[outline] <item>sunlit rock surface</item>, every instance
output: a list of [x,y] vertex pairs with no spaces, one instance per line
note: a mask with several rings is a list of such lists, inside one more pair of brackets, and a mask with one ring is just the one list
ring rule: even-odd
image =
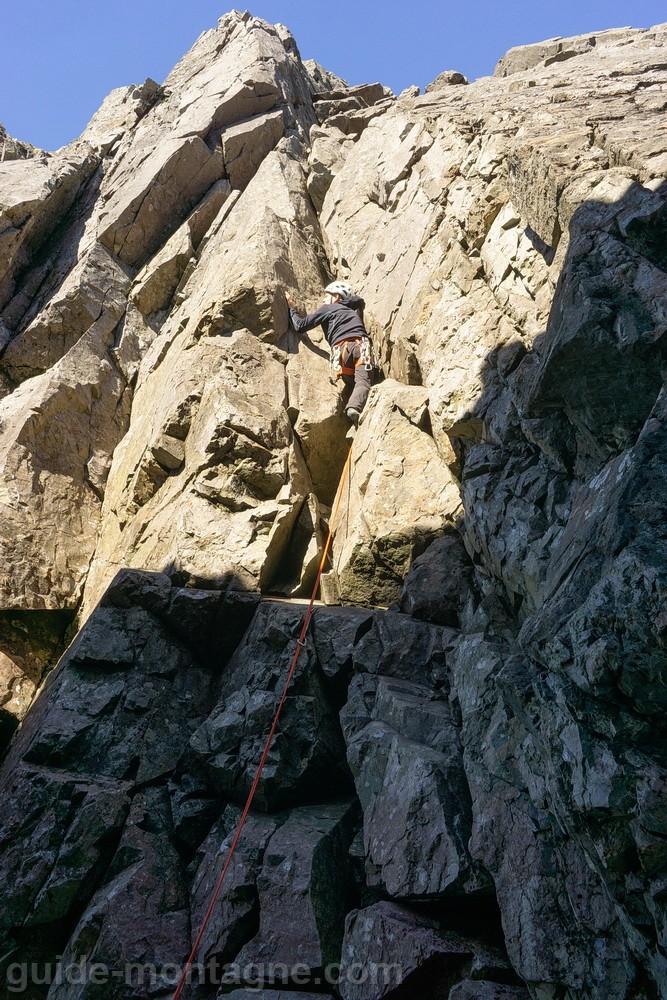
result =
[[621,29],[511,49],[490,77],[471,83],[446,68],[422,96],[412,88],[397,98],[378,82],[353,87],[312,61],[304,64],[288,29],[233,11],[202,36],[167,78],[113,91],[78,140],[52,154],[0,135],[0,724],[4,742],[0,924],[3,974],[16,962],[101,963],[109,982],[32,983],[34,1000],[117,1000],[113,971],[135,966],[122,997],[145,998],[138,966],[156,969],[149,995],[166,1000],[195,941],[250,786],[303,620],[312,586],[350,442],[321,331],[299,338],[289,329],[284,290],[310,311],[333,276],[349,280],[366,302],[365,319],[383,365],[354,438],[322,594],[337,606],[317,606],[248,823],[196,956],[209,978],[189,988],[193,1000],[261,995],[274,1000],[317,995],[359,1000],[428,995],[453,1000],[649,1000],[667,998],[665,875],[667,860],[667,609],[665,366],[667,327],[667,131],[664,126],[667,28]]

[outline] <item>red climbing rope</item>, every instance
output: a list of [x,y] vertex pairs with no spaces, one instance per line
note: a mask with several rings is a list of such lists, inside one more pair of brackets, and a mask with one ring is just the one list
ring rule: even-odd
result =
[[258,767],[224,864],[200,929],[182,973],[173,996],[173,1000],[179,1000],[189,972],[211,916],[251,806],[277,727],[287,694],[306,636],[314,609],[314,603],[331,543],[333,530],[345,482],[348,475],[351,457],[351,447],[342,473],[331,516],[329,530],[307,610],[281,696]]

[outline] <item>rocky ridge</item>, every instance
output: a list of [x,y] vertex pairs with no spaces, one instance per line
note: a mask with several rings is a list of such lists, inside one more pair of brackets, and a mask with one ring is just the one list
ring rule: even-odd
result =
[[[665,758],[665,416],[664,412],[667,27],[622,29],[511,50],[491,77],[469,84],[454,71],[396,97],[379,84],[354,87],[302,59],[288,30],[233,11],[202,36],[166,80],[113,92],[78,140],[53,155],[20,146],[0,162],[0,550],[0,656],[4,733],[22,723],[7,751],[2,776],[3,961],[133,963],[158,968],[150,996],[171,996],[169,969],[187,957],[250,782],[304,608],[262,597],[297,597],[309,592],[346,449],[344,417],[318,333],[300,341],[288,329],[283,288],[311,308],[330,275],[346,276],[361,293],[387,378],[374,388],[352,448],[351,479],[336,532],[325,594],[347,607],[318,608],[257,802],[198,957],[211,982],[190,989],[201,1000],[218,994],[214,970],[230,963],[229,996],[249,996],[258,967],[266,998],[314,993],[363,1000],[431,993],[438,998],[640,1000],[667,997],[665,870],[667,762]],[[118,997],[117,984],[53,982],[26,995],[58,999]],[[73,615],[83,627],[53,670]],[[122,996],[146,996],[137,968]],[[402,983],[377,977],[391,963],[401,967]],[[341,962],[337,986],[324,974]],[[279,963],[306,973],[299,983]]]

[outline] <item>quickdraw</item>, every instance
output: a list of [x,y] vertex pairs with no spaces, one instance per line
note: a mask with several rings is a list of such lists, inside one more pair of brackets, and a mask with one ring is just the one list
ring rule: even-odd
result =
[[367,371],[371,371],[379,366],[378,365],[372,342],[369,337],[363,337],[360,342],[360,364],[363,364]]

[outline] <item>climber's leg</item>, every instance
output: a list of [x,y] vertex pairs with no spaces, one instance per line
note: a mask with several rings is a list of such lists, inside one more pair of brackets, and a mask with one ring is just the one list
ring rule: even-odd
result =
[[354,363],[353,389],[345,407],[353,409],[361,413],[366,402],[372,383],[372,372],[367,369],[364,363],[360,362],[360,345],[355,343],[350,354],[350,363]]

